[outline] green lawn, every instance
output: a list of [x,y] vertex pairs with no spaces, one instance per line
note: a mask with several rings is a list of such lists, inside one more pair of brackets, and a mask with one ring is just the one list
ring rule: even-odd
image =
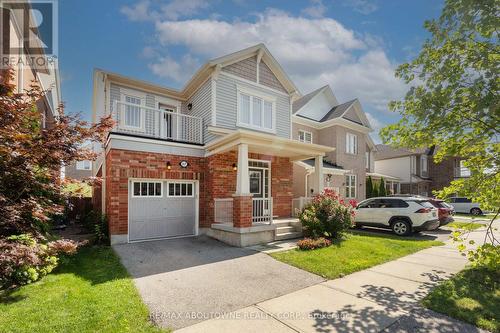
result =
[[116,255],[110,247],[89,247],[83,249],[66,264],[62,265],[53,273],[33,284],[24,286],[10,294],[0,293],[0,332],[156,332],[161,332],[148,321],[148,312],[125,269],[120,263]]
[[433,310],[470,323],[487,330],[494,332],[500,332],[500,271],[493,272],[482,269],[477,269],[471,268],[460,272],[450,279],[443,282],[435,288],[432,291],[423,301],[423,305]]
[[483,227],[484,225],[480,223],[466,222],[462,222],[456,221],[446,225],[446,227],[453,228],[468,230],[474,230]]
[[438,241],[422,240],[385,235],[349,234],[345,240],[336,242],[330,247],[308,251],[304,251],[297,249],[281,252],[272,253],[271,256],[276,259],[294,266],[319,275],[329,279],[333,279],[389,261],[418,251],[433,246],[444,244]]

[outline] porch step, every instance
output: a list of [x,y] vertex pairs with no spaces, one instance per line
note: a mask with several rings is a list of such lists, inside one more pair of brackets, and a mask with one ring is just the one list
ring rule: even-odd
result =
[[275,240],[281,240],[298,238],[302,236],[302,232],[300,232],[294,231],[294,232],[276,233]]
[[280,227],[276,227],[276,234],[281,234],[289,232],[293,232],[297,230],[296,229],[294,226],[278,226]]
[[273,224],[277,227],[280,227],[291,226],[299,228],[301,226],[301,222],[299,220],[295,219],[280,219],[278,220],[273,220]]

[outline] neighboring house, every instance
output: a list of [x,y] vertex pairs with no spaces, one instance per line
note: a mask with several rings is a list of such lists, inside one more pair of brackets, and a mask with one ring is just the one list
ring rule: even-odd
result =
[[[292,138],[292,103],[300,95],[296,87],[264,45],[260,44],[210,61],[199,69],[180,91],[164,87],[101,70],[94,71],[93,102],[93,120],[110,114],[117,122],[92,169],[94,175],[103,176],[102,185],[94,187],[94,204],[107,215],[112,244],[161,238],[191,236],[204,233],[233,245],[242,246],[272,241],[279,235],[287,236],[289,227],[270,223],[273,219],[290,217],[292,213],[293,185],[293,162],[315,158],[315,164],[319,169],[323,169],[323,157],[335,148],[329,146],[300,142]],[[316,180],[316,191],[320,191],[322,182]]]
[[82,180],[88,178],[92,176],[92,161],[88,160],[83,160],[85,161],[80,161],[72,162],[71,164],[64,167],[64,175],[65,177],[74,179],[78,180]]
[[425,196],[432,196],[432,191],[441,189],[449,185],[451,181],[457,178],[466,177],[470,177],[470,172],[467,168],[463,166],[463,159],[458,157],[448,158],[437,164],[433,161],[433,157],[436,151],[435,147],[411,150],[403,148],[396,148],[386,145],[376,145],[377,151],[375,155],[375,171],[397,177],[401,180],[400,191],[403,194],[415,194]]
[[[359,101],[355,99],[345,103],[339,104],[330,87],[324,86],[296,100],[293,105],[292,128],[292,137],[300,142],[319,144],[332,147],[332,151],[326,154],[323,164],[322,173],[322,188],[330,188],[339,193],[342,197],[359,201],[365,199],[367,173],[373,172],[374,144],[369,135],[372,129]],[[315,194],[318,189],[316,171],[314,160],[302,160],[294,163],[294,198],[309,197]]]
[[[41,54],[30,55],[28,49],[23,47],[23,39],[21,24],[24,20],[23,11],[15,10],[9,10],[10,6],[9,2],[3,2],[0,7],[1,22],[2,26],[0,30],[2,32],[0,44],[0,57],[4,60],[0,66],[0,78],[5,74],[5,61],[10,58],[15,65],[11,67],[14,75],[13,82],[16,86],[18,94],[30,89],[31,84],[36,85],[46,92],[45,96],[37,102],[37,107],[40,112],[40,119],[41,123],[44,128],[50,128],[54,122],[58,115],[58,107],[61,101],[59,73],[57,67],[57,60],[43,64],[38,63],[36,67],[31,65],[26,59],[33,59],[33,56],[41,57]],[[23,48],[24,55],[19,55],[17,51],[13,51],[18,48]],[[30,43],[36,43],[39,41],[35,38],[31,38]],[[38,31],[31,29],[31,33],[38,35]],[[34,20],[31,14],[27,19]],[[37,26],[37,24],[32,23],[28,26]],[[13,2],[14,6],[20,3]],[[25,5],[30,6],[27,2]]]

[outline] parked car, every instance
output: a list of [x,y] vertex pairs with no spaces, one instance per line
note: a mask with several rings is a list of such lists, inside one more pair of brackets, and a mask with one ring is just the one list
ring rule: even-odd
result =
[[392,196],[390,197],[378,197],[365,200],[359,203],[356,208],[355,222],[356,226],[370,226],[391,229],[396,234],[402,236],[409,235],[412,231],[433,230],[439,228],[438,210],[428,200],[421,197],[403,196]]
[[452,197],[446,200],[454,209],[456,213],[463,213],[475,215],[482,215],[483,211],[478,203],[473,203],[470,199],[463,197]]
[[454,220],[453,216],[455,212],[453,207],[449,205],[443,200],[439,199],[429,198],[429,202],[435,207],[438,209],[438,217],[440,224],[440,226],[443,226],[454,221]]

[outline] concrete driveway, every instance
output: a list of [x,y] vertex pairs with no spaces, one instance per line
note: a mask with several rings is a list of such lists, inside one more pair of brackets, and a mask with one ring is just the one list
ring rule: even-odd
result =
[[246,249],[232,247],[204,236],[193,238],[187,238],[119,245],[113,246],[123,264],[134,279],[136,285],[144,301],[150,309],[151,319],[160,326],[176,329],[209,319],[270,299],[290,293],[324,281],[321,277],[279,262],[265,254]]

